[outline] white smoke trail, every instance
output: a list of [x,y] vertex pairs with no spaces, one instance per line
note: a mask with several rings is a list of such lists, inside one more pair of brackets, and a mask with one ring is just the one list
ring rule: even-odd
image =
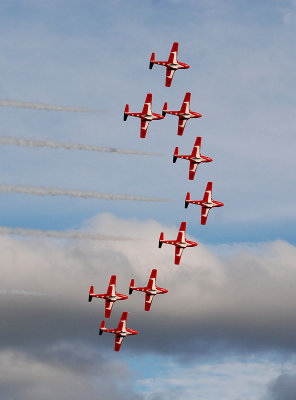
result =
[[49,188],[17,185],[0,184],[0,193],[13,193],[33,195],[42,196],[68,196],[78,198],[92,198],[110,200],[123,200],[132,201],[155,202],[165,202],[169,201],[168,199],[140,196],[127,195],[119,194],[105,193],[86,191],[75,190],[55,188]]
[[6,295],[10,295],[27,296],[46,296],[50,295],[48,293],[34,292],[22,290],[10,289],[12,290],[6,289],[0,289],[0,295],[2,294]]
[[84,108],[78,108],[65,106],[51,105],[44,104],[40,103],[35,103],[19,101],[4,99],[5,100],[0,100],[0,106],[5,107],[11,107],[26,108],[39,110],[56,111],[80,112],[83,113],[101,113],[105,111],[103,111]]
[[59,231],[49,230],[27,229],[18,227],[14,228],[10,227],[0,227],[0,235],[14,235],[26,237],[35,237],[44,238],[49,237],[61,239],[77,239],[84,240],[107,241],[127,241],[138,240],[128,237],[114,236],[110,235],[96,234],[86,233],[75,231]]
[[117,153],[131,155],[139,155],[160,156],[160,154],[151,152],[144,152],[133,150],[125,150],[116,148],[108,147],[101,147],[90,145],[86,145],[75,143],[63,142],[47,141],[43,141],[32,139],[19,138],[6,136],[0,136],[0,145],[14,145],[16,146],[37,148],[48,147],[54,149],[80,150],[92,151],[97,152],[102,152]]

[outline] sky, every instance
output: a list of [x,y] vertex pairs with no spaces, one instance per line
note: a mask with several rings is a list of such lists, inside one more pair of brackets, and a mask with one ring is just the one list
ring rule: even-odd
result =
[[[16,185],[163,198],[168,202],[148,202],[75,198],[68,196],[36,196],[25,194],[0,193],[1,227],[32,229],[129,237],[126,241],[98,241],[0,235],[0,306],[2,318],[0,334],[0,392],[2,400],[69,399],[76,400],[91,396],[101,399],[180,400],[291,400],[296,398],[296,302],[295,183],[295,108],[296,58],[295,54],[296,2],[292,0],[249,1],[239,0],[157,0],[146,2],[112,0],[108,2],[89,0],[11,0],[0,2],[1,63],[0,100],[10,100],[96,110],[97,113],[39,110],[0,106],[1,128],[0,138],[6,136],[44,141],[57,141],[161,154],[157,156],[9,146],[0,144],[0,185]],[[144,312],[144,297],[135,291],[127,301],[116,303],[107,327],[116,327],[122,311],[129,311],[128,327],[140,331],[139,335],[125,339],[120,352],[114,353],[114,335],[97,335],[105,309],[101,301],[87,302],[89,286],[103,294],[112,274],[117,274],[118,292],[126,294],[132,277],[137,285],[145,286],[152,268],[158,268],[158,285],[168,289],[168,294],[155,297],[150,313]],[[160,114],[165,100],[169,109],[179,109],[188,90],[191,94],[191,108],[204,116],[188,122],[182,137],[177,136],[177,119],[171,115],[150,124],[146,139],[140,139],[140,122],[135,118],[123,119],[124,106],[128,103],[132,112],[141,111],[147,93],[153,93],[152,110]],[[179,42],[179,60],[189,64],[191,69],[176,72],[171,88],[165,88],[165,69],[156,65],[149,71],[150,54],[155,51],[157,59],[167,60],[173,41]],[[188,237],[200,245],[185,251],[179,268],[173,264],[173,250],[169,245],[158,249],[158,240],[161,230],[169,240],[175,238],[181,221],[186,221]],[[173,164],[173,153],[177,145],[181,154],[189,154],[197,135],[202,137],[201,153],[215,160],[199,167],[194,181],[188,181],[188,164],[182,159]],[[201,199],[208,181],[213,181],[213,198],[226,206],[211,211],[206,227],[200,225],[200,208],[192,205],[184,209],[184,199],[189,190],[193,199]]]

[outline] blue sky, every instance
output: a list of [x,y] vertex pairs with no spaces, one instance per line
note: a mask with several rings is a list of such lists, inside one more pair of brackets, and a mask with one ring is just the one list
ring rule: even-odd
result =
[[[282,238],[292,242],[295,217],[293,210],[293,136],[293,86],[295,75],[292,45],[294,26],[287,16],[293,15],[293,3],[285,2],[259,3],[251,2],[201,2],[197,5],[190,2],[154,2],[137,8],[137,3],[69,2],[33,2],[2,3],[2,77],[1,91],[4,98],[104,109],[109,112],[96,115],[38,112],[33,110],[1,109],[3,133],[40,139],[62,140],[161,152],[164,156],[158,159],[60,151],[2,148],[2,182],[63,187],[112,192],[163,196],[164,192],[172,201],[170,205],[121,204],[65,199],[38,199],[1,195],[1,206],[6,209],[4,223],[10,225],[37,226],[44,229],[64,229],[80,226],[83,220],[103,211],[109,211],[118,215],[143,219],[152,218],[177,225],[190,214],[192,218],[192,232],[206,242],[261,241]],[[138,137],[138,120],[121,121],[124,104],[128,101],[132,110],[141,109],[147,91],[153,92],[153,109],[159,113],[165,100],[174,108],[179,107],[186,91],[192,91],[192,109],[202,112],[203,119],[190,121],[182,138],[176,136],[176,119],[171,117],[152,123],[145,141]],[[207,232],[200,232],[198,209],[184,211],[182,203],[188,190],[195,196],[201,196],[208,180],[214,180],[214,196],[225,203],[225,208],[213,211]],[[173,40],[180,40],[180,58],[191,63],[191,69],[177,73],[171,89],[164,88],[164,69],[156,66],[151,72],[147,66],[151,51],[165,59]],[[197,135],[203,136],[202,153],[213,157],[214,163],[200,167],[199,183],[187,180],[187,165],[181,161],[174,166],[171,161],[174,146],[179,145],[180,151],[189,152]],[[185,4],[190,12],[178,17]],[[57,214],[56,218],[47,218],[48,213]],[[286,205],[280,205],[284,194]]]
[[[293,374],[295,347],[292,303],[295,256],[295,106],[296,60],[294,48],[296,20],[296,3],[292,0],[250,1],[163,0],[146,2],[131,1],[28,0],[0,2],[1,63],[0,98],[103,110],[97,114],[44,111],[0,107],[1,135],[89,144],[162,153],[161,158],[60,150],[0,147],[0,183],[40,186],[170,198],[169,203],[148,203],[0,194],[3,226],[58,230],[87,229],[109,234],[137,235],[143,239],[139,245],[63,243],[3,237],[0,242],[4,268],[2,276],[3,288],[36,291],[31,276],[36,277],[40,291],[53,292],[64,305],[60,311],[58,303],[47,298],[41,301],[53,325],[44,339],[37,338],[21,318],[16,330],[23,329],[26,344],[20,347],[9,340],[0,353],[0,368],[16,375],[11,388],[9,378],[2,378],[3,398],[7,400],[21,389],[22,375],[10,361],[11,354],[19,358],[19,365],[28,361],[30,371],[23,381],[47,400],[47,388],[57,370],[60,374],[60,388],[66,388],[65,399],[75,394],[75,373],[81,388],[91,386],[91,395],[97,395],[95,377],[85,369],[73,372],[72,359],[87,364],[87,359],[98,370],[99,384],[105,375],[104,364],[110,373],[105,380],[119,379],[112,394],[108,385],[102,389],[109,399],[117,399],[122,388],[133,397],[148,400],[166,400],[174,395],[181,399],[278,400],[278,382]],[[140,321],[146,332],[119,358],[107,351],[113,346],[113,337],[103,337],[99,344],[93,333],[101,314],[80,303],[92,280],[103,289],[111,269],[120,275],[126,287],[132,273],[140,280],[146,281],[146,275],[156,264],[163,269],[160,286],[170,285],[175,297],[156,299],[155,314],[143,316],[137,308],[137,298],[132,297],[130,321],[132,329]],[[139,137],[139,120],[131,118],[123,122],[124,105],[129,102],[131,111],[141,111],[147,92],[153,93],[152,111],[160,113],[165,100],[171,109],[178,109],[187,91],[191,92],[191,109],[203,114],[203,118],[189,121],[182,137],[177,137],[177,120],[172,116],[151,123],[145,141]],[[171,271],[172,249],[157,250],[157,242],[160,229],[173,236],[182,220],[187,221],[188,231],[200,244],[198,253],[185,254],[183,270]],[[157,66],[148,70],[150,54],[155,51],[157,59],[167,59],[173,41],[179,41],[179,59],[192,67],[176,73],[171,88],[164,87],[165,69]],[[225,203],[225,207],[211,211],[206,227],[200,226],[200,209],[194,206],[184,209],[185,192],[190,191],[192,198],[201,198],[208,181],[214,181],[213,198]],[[195,182],[188,181],[188,164],[182,160],[171,162],[175,146],[184,154],[191,152],[196,136],[202,136],[202,153],[215,161],[199,168]],[[26,317],[34,329],[38,317],[42,320],[42,309],[24,296],[6,304],[13,315],[22,315],[21,301],[26,305]],[[196,376],[188,380],[188,389],[182,386],[188,371],[184,363],[192,345],[191,367]],[[179,327],[170,338],[170,332],[179,317],[184,327],[184,345]],[[64,340],[68,359],[61,361],[56,351]],[[41,386],[33,379],[35,369],[42,371]],[[193,296],[187,311],[181,310],[181,304],[187,304],[187,292]],[[240,383],[231,394],[228,388],[236,377]],[[63,325],[68,315],[74,331]],[[7,328],[3,334],[4,342],[12,332]],[[44,356],[34,341],[39,341],[45,350]],[[83,318],[78,324],[75,307]],[[33,394],[29,390],[23,394],[25,400]],[[171,379],[174,374],[181,377],[176,383]],[[84,351],[75,353],[78,342]],[[296,389],[288,384],[286,394]],[[152,376],[158,384],[153,392]],[[9,270],[19,273],[17,281]],[[171,307],[179,312],[175,320]],[[218,376],[224,368],[227,372],[224,377]],[[217,349],[217,356],[212,356],[211,349]],[[71,304],[72,293],[78,294]]]

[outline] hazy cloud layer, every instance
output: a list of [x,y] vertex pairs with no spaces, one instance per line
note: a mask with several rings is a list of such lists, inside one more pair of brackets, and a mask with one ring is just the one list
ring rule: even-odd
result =
[[[135,392],[135,381],[141,393],[147,393],[146,398],[165,399],[184,392],[180,379],[175,381],[163,376],[155,387],[147,378],[134,378],[122,357],[142,357],[146,354],[169,357],[176,360],[195,363],[208,354],[223,354],[226,349],[231,352],[275,350],[294,352],[296,347],[295,334],[295,296],[294,284],[296,276],[295,259],[296,250],[294,246],[280,241],[260,245],[222,246],[207,248],[201,244],[196,248],[185,250],[180,267],[173,265],[174,249],[170,245],[158,250],[158,237],[161,230],[167,238],[175,238],[178,228],[165,226],[153,221],[124,220],[105,213],[85,223],[83,229],[96,230],[104,233],[139,237],[144,240],[129,242],[60,242],[48,238],[38,239],[18,239],[7,236],[0,236],[1,288],[0,310],[2,318],[0,336],[0,376],[1,392],[5,400],[22,395],[23,400],[35,400],[41,396],[46,400],[51,396],[78,399],[87,393],[93,396],[104,395],[111,399],[126,398],[141,398],[140,394]],[[89,286],[94,285],[96,292],[105,293],[111,274],[117,274],[117,292],[128,294],[129,279],[134,278],[136,285],[145,285],[152,268],[158,268],[158,285],[168,289],[170,293],[155,297],[150,313],[144,312],[144,295],[135,291],[128,300],[115,304],[110,320],[106,320],[107,327],[116,327],[122,311],[129,311],[128,326],[139,331],[139,335],[125,339],[119,356],[114,353],[114,336],[110,334],[98,335],[99,325],[104,316],[104,303],[98,300],[87,303]],[[47,296],[18,296],[19,293],[39,293]],[[193,392],[186,390],[187,398],[194,399]],[[165,381],[169,384],[170,390],[165,390]]]
[[294,374],[282,374],[272,381],[269,387],[269,392],[266,398],[266,400],[295,400],[296,396],[296,375]]
[[158,268],[158,285],[169,289],[169,294],[155,297],[150,313],[144,312],[144,298],[141,293],[133,293],[129,300],[115,304],[113,316],[106,326],[117,325],[120,313],[124,310],[130,311],[129,326],[140,331],[140,335],[126,340],[124,351],[155,351],[172,355],[196,357],[201,353],[220,348],[263,350],[270,349],[295,350],[295,305],[296,297],[294,283],[296,276],[295,260],[296,250],[294,246],[280,241],[254,246],[222,246],[207,248],[201,244],[196,248],[185,250],[180,267],[173,265],[174,247],[168,246],[158,249],[158,238],[160,231],[164,231],[167,238],[175,239],[178,227],[166,227],[152,220],[145,222],[122,220],[109,215],[102,215],[88,222],[89,228],[110,234],[137,236],[144,240],[132,242],[70,242],[61,244],[45,239],[39,241],[35,239],[23,241],[8,237],[1,237],[1,285],[4,290],[25,290],[31,292],[54,293],[37,300],[31,296],[23,300],[19,297],[2,299],[0,307],[5,323],[0,333],[2,347],[41,347],[48,342],[63,340],[81,340],[102,348],[113,348],[113,337],[98,337],[98,327],[103,315],[103,302],[97,301],[87,303],[88,288],[92,284],[98,292],[105,291],[111,274],[117,274],[119,292],[127,294],[130,279],[135,278],[136,285],[145,285],[152,268]]
[[111,361],[99,354],[90,351],[79,342],[74,345],[68,345],[64,343],[43,349],[43,356],[29,355],[21,351],[8,350],[0,352],[0,376],[1,396],[3,400],[15,398],[20,398],[26,400],[36,400],[42,398],[46,400],[54,399],[69,400],[67,399],[79,400],[87,396],[102,399],[107,398],[111,400],[143,399],[139,393],[135,394],[131,384],[132,378],[125,364],[119,361]]

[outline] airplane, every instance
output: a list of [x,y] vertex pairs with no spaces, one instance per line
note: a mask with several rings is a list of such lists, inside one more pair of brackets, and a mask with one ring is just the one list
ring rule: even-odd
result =
[[191,93],[187,92],[185,95],[182,105],[179,111],[169,111],[167,108],[167,102],[165,102],[163,107],[162,114],[164,117],[167,113],[170,114],[175,115],[179,117],[178,126],[178,135],[182,136],[183,134],[186,123],[190,118],[198,118],[202,117],[202,114],[190,110],[190,103]]
[[221,202],[215,201],[212,198],[212,182],[208,182],[207,185],[204,195],[203,200],[200,201],[190,200],[190,192],[187,193],[185,201],[185,208],[187,208],[189,204],[189,203],[201,205],[202,206],[201,211],[201,225],[205,225],[207,220],[208,214],[210,209],[214,207],[220,207],[225,205]]
[[141,125],[140,136],[141,138],[145,138],[150,121],[154,120],[163,119],[164,117],[165,116],[155,113],[153,113],[151,109],[152,103],[152,94],[148,92],[143,108],[142,113],[130,113],[129,110],[129,104],[126,104],[124,112],[124,121],[126,121],[128,116],[130,116],[137,117],[141,119]]
[[133,291],[133,290],[145,292],[146,293],[145,298],[145,311],[149,311],[151,307],[152,302],[155,295],[159,294],[163,294],[168,292],[168,290],[157,286],[156,285],[157,269],[153,269],[151,273],[150,278],[148,282],[147,287],[135,287],[134,280],[132,278],[129,289],[129,294],[131,295]]
[[203,139],[201,137],[197,137],[192,151],[191,155],[179,155],[178,152],[178,147],[176,147],[174,152],[173,159],[173,163],[175,163],[177,159],[178,158],[182,158],[190,161],[189,172],[189,180],[193,180],[194,179],[196,170],[198,165],[203,162],[209,162],[213,161],[213,159],[209,157],[204,156],[200,154],[201,139]]
[[183,250],[187,247],[194,247],[198,245],[196,242],[187,240],[185,237],[186,231],[186,222],[182,222],[180,226],[179,232],[176,240],[164,240],[164,234],[165,233],[161,232],[159,240],[159,248],[161,248],[163,243],[165,243],[170,244],[175,246],[175,265],[179,265],[181,258]]
[[182,63],[177,60],[178,52],[178,42],[174,42],[172,47],[168,61],[156,61],[155,58],[155,53],[152,53],[151,58],[150,57],[149,69],[152,69],[154,64],[156,64],[161,65],[166,67],[166,81],[165,86],[170,88],[173,77],[175,71],[179,69],[187,69],[191,67],[188,64]]
[[105,299],[105,318],[110,318],[111,313],[113,304],[118,300],[124,300],[128,299],[128,296],[121,294],[117,293],[116,290],[116,275],[112,275],[110,281],[107,291],[107,293],[103,294],[95,294],[94,291],[94,286],[91,286],[89,292],[89,296],[88,301],[91,302],[93,297]]
[[105,328],[105,320],[102,321],[100,327],[99,335],[102,335],[103,332],[108,332],[113,333],[116,335],[115,340],[115,344],[114,351],[119,351],[123,340],[126,336],[131,335],[135,335],[139,333],[138,331],[131,329],[127,328],[126,325],[127,318],[128,312],[123,312],[119,323],[117,329],[109,329]]

